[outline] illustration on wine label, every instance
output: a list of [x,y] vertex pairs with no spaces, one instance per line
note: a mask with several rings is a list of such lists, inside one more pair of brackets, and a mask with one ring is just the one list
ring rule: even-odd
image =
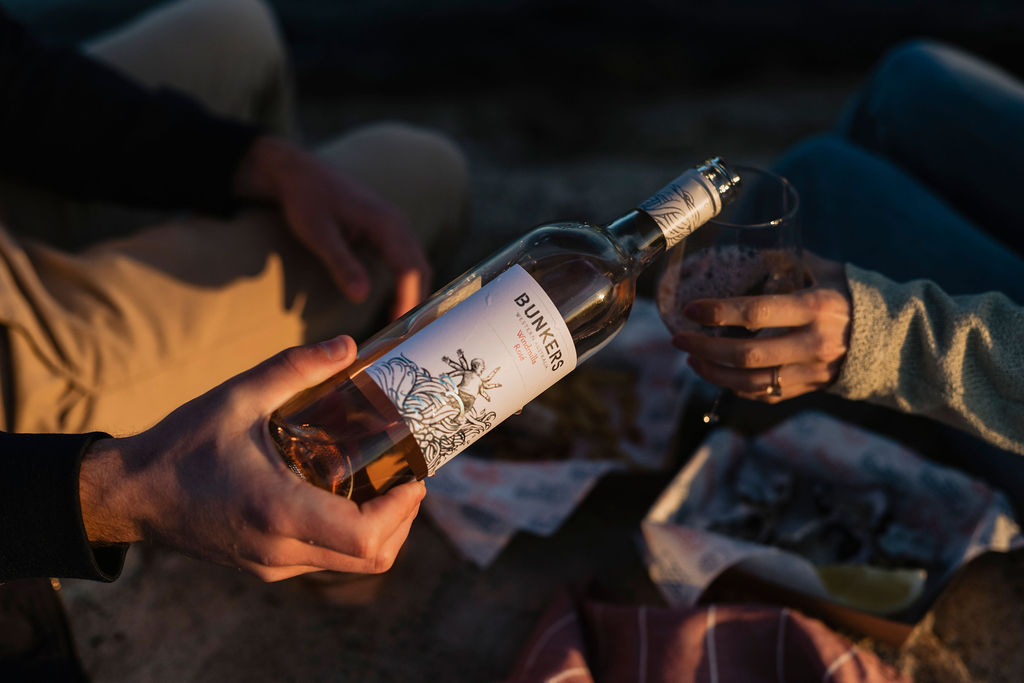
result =
[[491,381],[498,369],[484,377],[485,362],[477,357],[467,365],[463,350],[458,349],[458,363],[446,356],[441,360],[454,368],[436,376],[404,355],[395,356],[368,369],[368,373],[394,404],[412,432],[422,452],[429,471],[434,471],[439,465],[490,429],[495,422],[496,412],[479,407],[475,399],[479,396],[489,402],[492,398],[486,391],[502,386]]
[[[396,408],[416,440],[430,474],[501,421],[518,411],[542,389],[549,387],[575,367],[576,356],[572,338],[558,310],[538,283],[520,266],[515,265],[446,314],[369,366],[366,372]],[[453,357],[450,348],[454,329],[460,344]]]
[[482,358],[475,358],[468,363],[462,349],[458,349],[456,361],[447,356],[442,358],[454,371],[445,374],[449,376],[456,375],[460,378],[457,383],[458,391],[458,397],[463,407],[472,410],[477,395],[481,396],[488,401],[492,400],[486,390],[500,388],[502,384],[491,381],[500,369],[500,366],[486,376],[483,375],[486,366]]

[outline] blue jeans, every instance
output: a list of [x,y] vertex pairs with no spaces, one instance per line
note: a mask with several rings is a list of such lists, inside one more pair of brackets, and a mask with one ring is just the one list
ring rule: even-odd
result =
[[[780,159],[775,169],[791,180],[801,194],[803,246],[826,257],[875,270],[898,282],[928,277],[952,295],[998,290],[1024,306],[1024,132],[1024,85],[996,68],[950,47],[929,41],[915,41],[890,51],[848,106],[835,132],[803,142]],[[928,453],[986,480],[1007,493],[1021,515],[1024,511],[1024,459],[945,425],[935,425],[943,453]],[[921,431],[921,424],[896,414],[890,421],[895,432]]]
[[835,133],[811,139],[788,152],[776,166],[798,189],[801,199],[803,244],[810,250],[827,257],[875,270],[899,282],[928,277],[952,295],[999,290],[1024,306],[1024,114],[1024,84],[969,55],[935,42],[917,41],[895,49],[883,61],[849,105]]

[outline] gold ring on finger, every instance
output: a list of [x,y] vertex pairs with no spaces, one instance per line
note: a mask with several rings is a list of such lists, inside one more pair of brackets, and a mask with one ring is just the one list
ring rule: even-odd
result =
[[782,396],[782,390],[780,374],[781,368],[781,364],[780,366],[776,366],[771,369],[771,380],[769,384],[765,385],[763,392],[769,396],[780,397]]

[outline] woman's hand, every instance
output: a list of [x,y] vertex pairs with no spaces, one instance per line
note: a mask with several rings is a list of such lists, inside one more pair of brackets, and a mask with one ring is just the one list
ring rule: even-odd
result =
[[269,414],[298,391],[318,383],[347,366],[355,358],[355,344],[347,337],[339,337],[320,344],[289,349],[182,406],[152,428],[133,437],[97,440],[83,458],[80,476],[80,494],[83,519],[90,542],[101,544],[150,540],[200,558],[246,570],[269,582],[317,570],[372,573],[388,570],[405,540],[426,490],[422,482],[401,485],[361,505],[301,481],[285,465],[269,435],[267,426]]
[[366,269],[353,252],[357,246],[369,246],[379,254],[395,278],[395,297],[392,310],[393,317],[398,317],[422,301],[428,293],[432,274],[422,247],[401,211],[384,200],[360,182],[286,141],[270,137],[261,137],[256,139],[236,175],[235,191],[239,197],[270,202],[277,206],[292,232],[326,267],[346,297],[355,302],[363,302],[369,293],[370,281]]
[[694,300],[683,309],[686,317],[703,326],[740,326],[765,332],[754,337],[742,339],[712,336],[699,333],[679,333],[673,339],[673,345],[689,353],[688,363],[704,379],[748,399],[775,402],[827,387],[837,378],[848,348],[851,323],[851,301],[843,265],[805,252],[805,262],[816,285],[789,294]]

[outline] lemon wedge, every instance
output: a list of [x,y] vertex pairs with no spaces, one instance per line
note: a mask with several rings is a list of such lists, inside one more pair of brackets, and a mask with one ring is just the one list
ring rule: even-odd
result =
[[893,614],[912,605],[923,593],[927,575],[926,569],[904,568],[892,569],[860,564],[833,564],[815,566],[816,570],[828,593],[836,602],[855,609],[880,615]]

